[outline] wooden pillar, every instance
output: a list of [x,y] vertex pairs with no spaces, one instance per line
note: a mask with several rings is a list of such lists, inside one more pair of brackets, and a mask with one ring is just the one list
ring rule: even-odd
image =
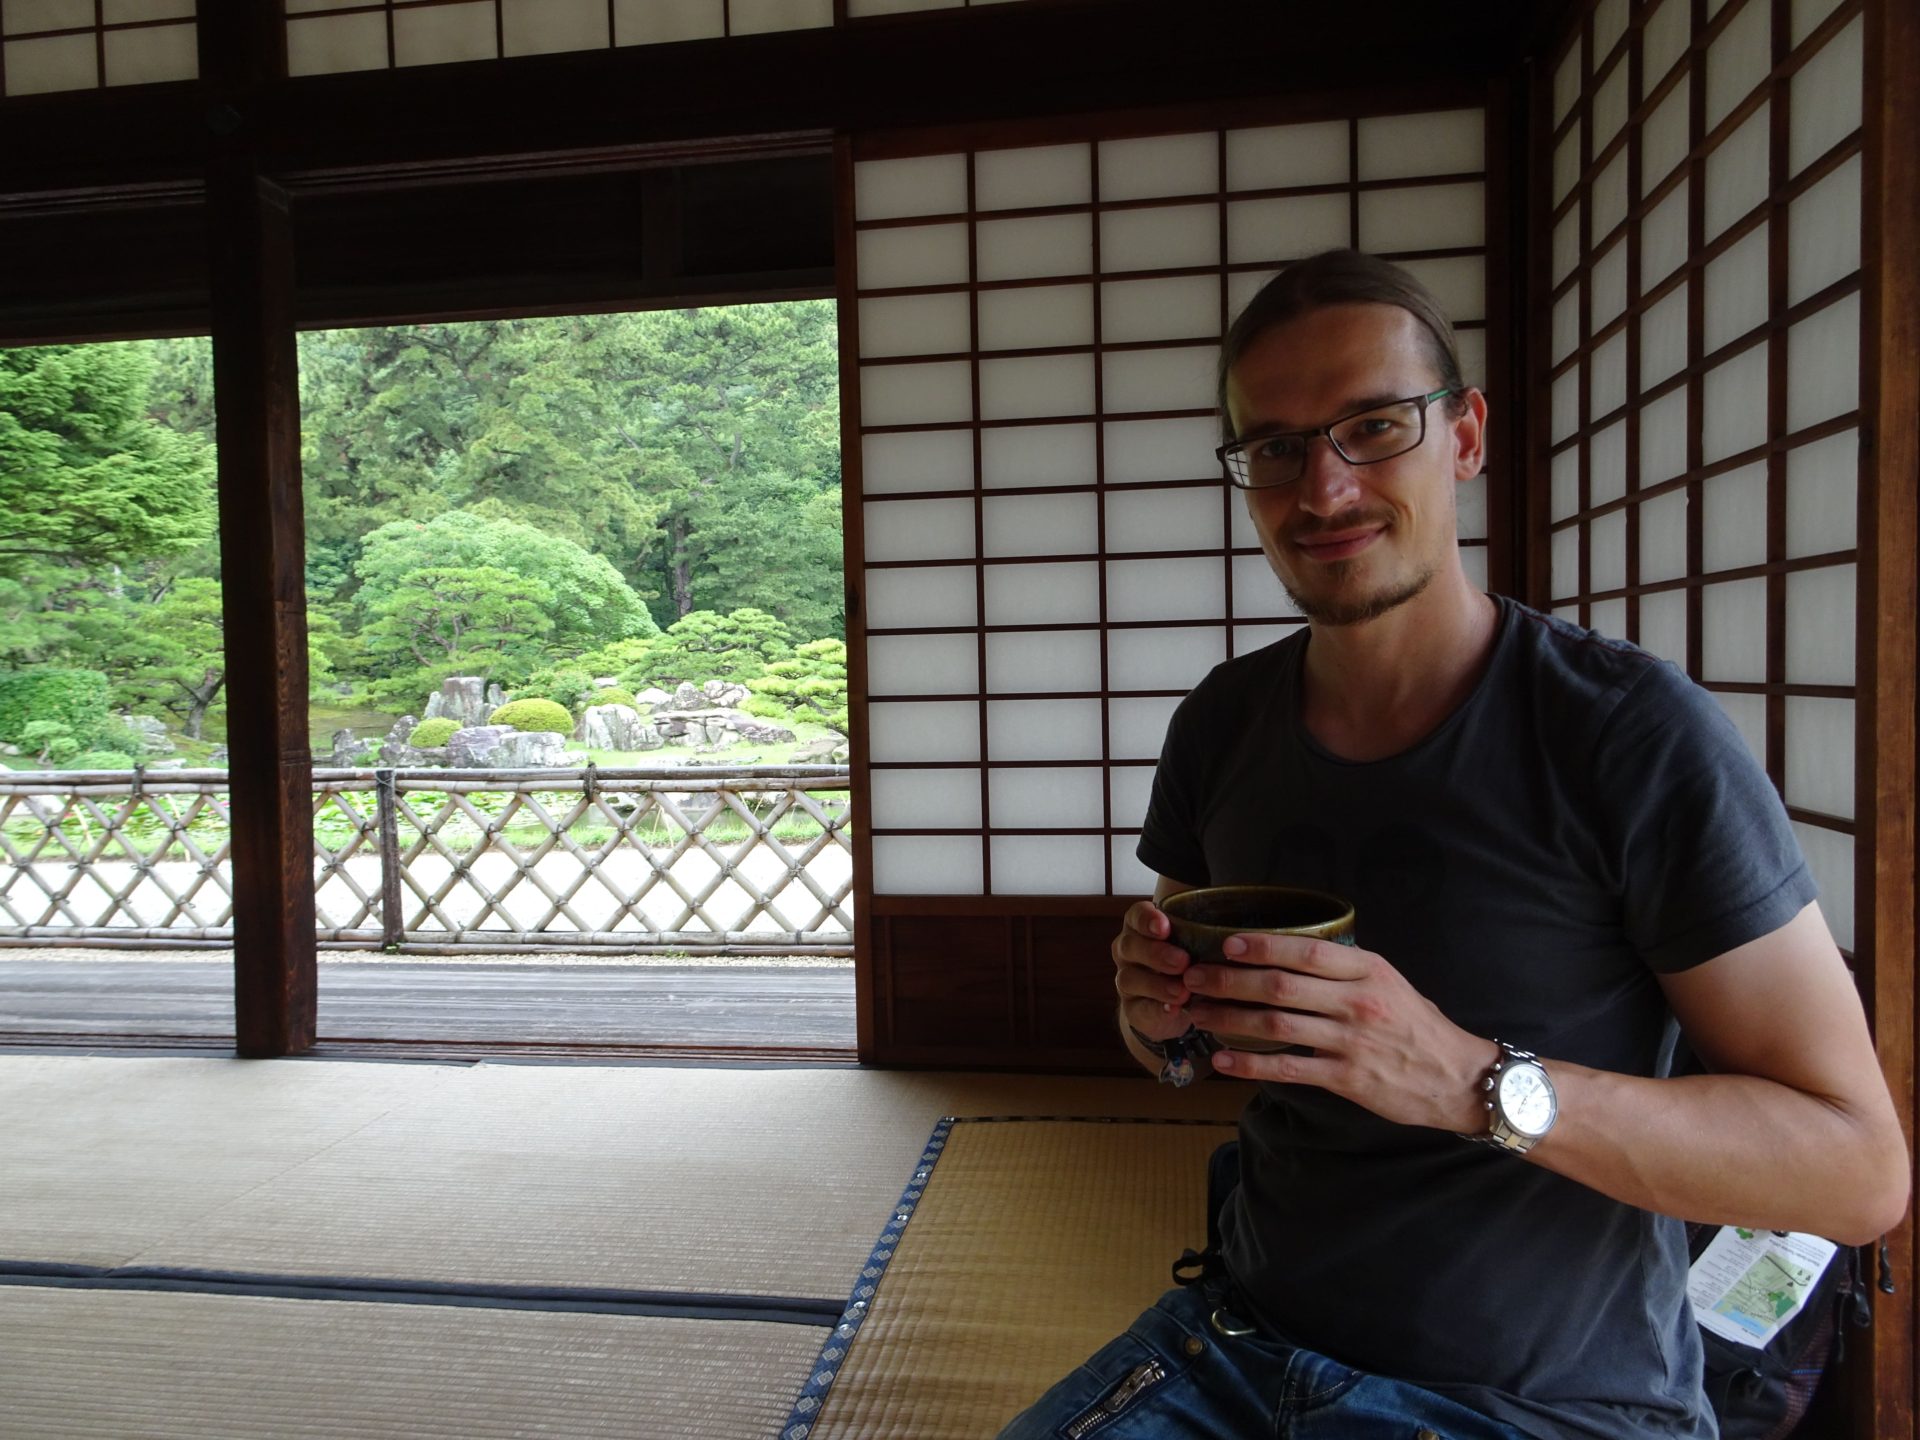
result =
[[263,172],[254,142],[251,98],[285,72],[277,9],[247,0],[208,0],[201,9],[201,58],[212,143],[206,190],[219,471],[218,482],[228,699],[237,1049],[245,1057],[293,1054],[312,1046],[316,1019],[316,944],[303,521],[300,483],[298,370],[293,321],[293,245],[287,193]]

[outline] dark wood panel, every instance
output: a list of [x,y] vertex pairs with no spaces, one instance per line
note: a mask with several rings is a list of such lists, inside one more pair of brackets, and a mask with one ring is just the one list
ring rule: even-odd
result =
[[930,915],[888,918],[877,927],[880,950],[876,963],[885,969],[886,1010],[881,1041],[873,1060],[892,1064],[903,1052],[942,1053],[955,1059],[983,1052],[1011,1053],[1020,1042],[1013,1002],[1015,990],[1017,921],[1011,917]]
[[1029,935],[1026,1001],[1035,1049],[1050,1052],[1061,1049],[1106,1053],[1111,1064],[1126,1066],[1133,1064],[1116,1032],[1114,966],[1109,948],[1119,928],[1117,917],[1038,915],[1025,920]]

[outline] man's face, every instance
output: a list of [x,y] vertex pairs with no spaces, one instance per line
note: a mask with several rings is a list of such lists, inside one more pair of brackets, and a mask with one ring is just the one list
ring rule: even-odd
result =
[[[1293,484],[1245,492],[1251,518],[1273,569],[1303,615],[1327,626],[1361,624],[1415,599],[1446,566],[1457,563],[1455,486],[1480,472],[1484,401],[1473,391],[1464,414],[1454,419],[1444,399],[1428,407],[1425,440],[1406,454],[1365,466],[1349,465],[1323,436],[1309,443],[1303,476]],[[1342,304],[1309,312],[1262,334],[1244,351],[1230,373],[1227,391],[1230,424],[1243,441],[1274,432],[1307,430],[1388,401],[1431,393],[1442,386],[1430,356],[1426,330],[1411,312],[1387,304]]]

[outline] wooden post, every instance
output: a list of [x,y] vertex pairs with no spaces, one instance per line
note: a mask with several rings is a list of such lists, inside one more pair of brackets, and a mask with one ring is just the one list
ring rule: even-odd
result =
[[391,951],[402,942],[404,923],[402,886],[402,859],[398,843],[396,779],[393,768],[378,768],[375,773],[378,850],[381,866],[381,909],[383,948]]
[[314,1043],[316,1015],[316,938],[303,523],[300,482],[298,370],[293,319],[293,245],[287,193],[260,170],[252,100],[285,73],[284,45],[274,8],[242,0],[208,0],[200,16],[201,71],[206,84],[211,151],[206,186],[210,295],[219,459],[218,482],[228,701],[234,895],[236,1043],[241,1056],[268,1057],[301,1052]]

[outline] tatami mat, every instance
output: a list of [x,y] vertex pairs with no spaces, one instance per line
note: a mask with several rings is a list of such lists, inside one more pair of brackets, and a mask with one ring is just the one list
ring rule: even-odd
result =
[[620,1437],[626,1440],[764,1440],[778,1432],[824,1333],[814,1326],[201,1296],[0,1287],[0,1434],[34,1440],[298,1440],[406,1437],[410,1440],[491,1440],[495,1437]]
[[800,1418],[814,1440],[989,1440],[1009,1419],[1124,1329],[1171,1284],[1169,1267],[1184,1248],[1205,1246],[1206,1160],[1233,1132],[1229,1126],[1063,1122],[973,1123],[955,1123],[817,1414]]

